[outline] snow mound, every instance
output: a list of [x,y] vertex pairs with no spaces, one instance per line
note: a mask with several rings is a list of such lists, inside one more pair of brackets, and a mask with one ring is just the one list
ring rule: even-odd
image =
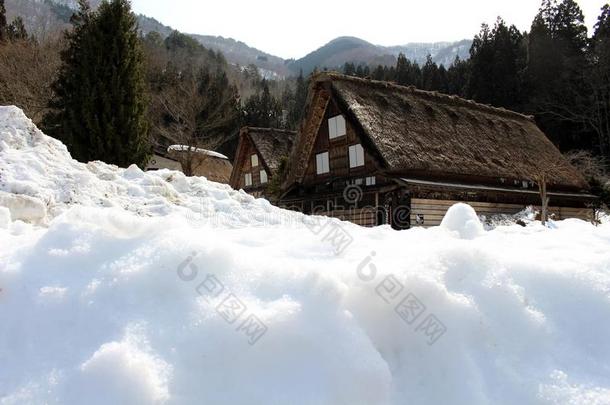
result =
[[458,203],[449,208],[442,221],[440,227],[456,234],[462,239],[473,239],[485,233],[484,228],[475,211],[470,205],[462,203]]
[[7,228],[11,222],[12,221],[11,214],[10,210],[9,209],[5,207],[0,205],[0,228]]
[[17,109],[0,107],[0,186],[6,194],[35,199],[45,206],[43,219],[40,210],[24,210],[11,200],[0,211],[0,404],[222,404],[518,404],[609,404],[610,396],[610,223],[597,227],[579,220],[557,221],[555,228],[506,226],[483,233],[473,211],[463,206],[452,207],[441,227],[397,232],[385,227],[366,229],[345,223],[283,211],[227,187],[174,172],[143,172],[135,167],[123,169],[97,162],[82,164],[71,159],[62,144],[41,134]]
[[73,160],[62,143],[45,135],[16,107],[0,107],[0,204],[10,210],[13,219],[40,225],[48,225],[51,220],[74,206],[116,207],[147,217],[178,213],[202,222],[214,222],[239,227],[254,224],[264,225],[270,222],[303,222],[296,214],[281,211],[264,200],[257,200],[242,191],[235,191],[228,186],[208,181],[203,177],[187,177],[180,172],[165,170],[145,172],[133,165],[126,169],[96,161],[85,164]]

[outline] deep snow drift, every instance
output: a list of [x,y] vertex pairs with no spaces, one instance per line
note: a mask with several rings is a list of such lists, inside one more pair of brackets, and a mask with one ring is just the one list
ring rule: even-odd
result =
[[579,220],[556,221],[554,228],[506,226],[485,232],[468,206],[454,206],[441,227],[397,232],[388,228],[364,229],[350,224],[286,212],[229,187],[167,171],[144,173],[135,167],[124,170],[98,162],[83,164],[73,161],[62,144],[42,134],[15,107],[0,107],[0,404],[220,404],[518,404],[610,404],[610,224],[595,227]]

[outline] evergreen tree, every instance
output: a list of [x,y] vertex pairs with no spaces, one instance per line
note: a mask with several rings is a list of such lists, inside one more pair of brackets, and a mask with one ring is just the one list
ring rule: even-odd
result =
[[461,60],[459,56],[456,56],[455,60],[449,68],[447,72],[447,93],[450,94],[465,97],[466,93],[466,88],[468,81],[469,69],[469,65],[468,61]]
[[528,47],[529,55],[527,67],[527,86],[530,93],[527,111],[536,114],[542,128],[561,149],[566,150],[576,148],[591,148],[592,138],[584,129],[581,118],[585,112],[588,97],[585,76],[587,61],[586,56],[587,30],[582,12],[574,0],[544,0],[538,14],[533,22],[531,31],[528,37]]
[[374,70],[372,74],[372,78],[375,80],[384,81],[382,80],[387,80],[386,75],[384,72],[384,66],[380,65],[378,65]]
[[597,136],[597,142],[599,151],[610,163],[610,5],[607,4],[602,7],[601,13],[595,26],[595,30],[591,40],[590,53],[591,51],[591,68],[589,73],[590,93],[590,107],[587,115],[588,123]]
[[24,40],[28,40],[28,35],[22,19],[21,17],[17,17],[8,27],[7,34],[9,40],[13,41]]
[[308,84],[303,75],[303,71],[301,69],[299,75],[297,78],[294,98],[294,102],[288,112],[287,126],[292,129],[298,129],[300,123],[307,99],[308,91]]
[[499,18],[492,30],[484,23],[479,34],[474,38],[470,53],[470,75],[467,90],[468,97],[480,102],[506,108],[517,110],[521,108],[523,95],[521,93],[523,72],[525,68],[525,49],[522,35],[515,26],[507,26],[503,20]]
[[388,70],[386,80],[394,81],[398,84],[408,86],[422,87],[422,73],[421,69],[417,63],[414,63],[407,59],[404,54],[400,53],[398,57],[396,67]]
[[353,63],[347,62],[344,65],[343,69],[343,73],[346,75],[350,76],[354,76],[356,72],[356,69]]
[[397,60],[396,69],[396,75],[395,80],[397,84],[404,85],[410,84],[409,73],[410,62],[403,53],[400,53]]
[[356,69],[355,77],[356,76],[361,78],[365,76],[364,70],[362,65],[360,64],[359,64]]
[[96,12],[92,12],[86,0],[79,0],[79,10],[72,19],[73,30],[66,33],[67,49],[61,54],[63,65],[54,86],[55,97],[50,106],[57,112],[47,116],[45,123],[46,131],[64,142],[75,158],[81,161],[102,160],[122,166],[145,163],[149,150],[147,139],[147,123],[145,119],[145,110],[142,53],[138,36],[136,19],[127,0],[114,0],[102,3]]
[[554,16],[555,20],[553,26],[556,37],[564,41],[568,52],[575,56],[580,55],[585,51],[587,44],[587,29],[584,20],[584,16],[581,9],[574,0],[564,0],[556,6],[556,12]]
[[434,90],[444,93],[448,93],[448,71],[443,64],[438,67],[438,73],[439,87]]
[[426,62],[422,69],[422,88],[425,90],[438,91],[442,91],[444,86],[443,87],[440,71],[439,73],[439,68],[435,62],[432,59],[431,55],[428,55]]
[[269,87],[267,82],[264,78],[261,83],[262,89],[261,93],[253,95],[247,100],[243,110],[244,120],[244,125],[258,127],[263,127],[280,128],[284,127],[284,123],[282,121],[282,111],[280,103],[270,94]]
[[7,37],[7,24],[6,13],[5,2],[4,0],[0,0],[0,43],[6,41]]

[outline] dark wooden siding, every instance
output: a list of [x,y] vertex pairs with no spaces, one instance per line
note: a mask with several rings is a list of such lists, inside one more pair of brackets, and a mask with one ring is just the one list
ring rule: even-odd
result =
[[[245,157],[242,162],[235,162],[241,166],[237,168],[238,172],[238,189],[243,189],[247,191],[250,189],[258,189],[266,186],[268,183],[263,185],[260,181],[260,170],[263,170],[263,160],[256,150],[250,139],[246,136],[242,146],[245,150]],[[252,186],[246,187],[245,184],[245,174],[250,173],[252,174]],[[255,153],[258,157],[259,165],[256,167],[252,167],[251,162],[251,157]],[[267,171],[269,182],[271,177]]]
[[[464,201],[454,200],[415,199],[411,199],[411,225],[428,227],[440,225],[441,222],[448,209],[455,204]],[[510,215],[515,214],[525,209],[526,205],[469,201],[468,200],[467,204],[473,207],[478,215],[488,217],[503,214]],[[572,218],[576,218],[588,221],[593,220],[593,210],[588,208],[553,207],[552,205],[549,209],[549,214],[557,220]],[[417,224],[418,215],[420,220],[423,219],[423,223]],[[537,210],[540,211],[540,207],[533,207]]]
[[[362,177],[373,176],[377,171],[380,166],[378,163],[367,150],[363,144],[365,165],[357,168],[349,169],[349,146],[357,144],[362,144],[361,139],[345,114],[342,114],[346,120],[346,135],[330,140],[329,136],[328,119],[336,116],[342,113],[335,102],[331,99],[322,122],[315,141],[303,181],[304,185],[318,184],[327,181],[331,178],[346,177]],[[329,152],[329,164],[330,172],[326,174],[318,175],[316,171],[316,155],[324,152]]]

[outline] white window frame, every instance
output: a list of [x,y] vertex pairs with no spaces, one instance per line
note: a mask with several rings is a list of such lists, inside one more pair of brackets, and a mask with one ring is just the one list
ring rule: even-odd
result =
[[350,168],[355,168],[364,166],[365,162],[364,161],[364,150],[361,144],[357,144],[349,146],[349,164]]
[[258,167],[259,163],[258,155],[256,154],[252,154],[251,157],[251,166],[254,167]]
[[250,173],[246,173],[244,176],[245,186],[247,187],[252,186],[252,174]]
[[319,175],[326,174],[330,172],[329,161],[329,152],[324,152],[316,154],[316,173]]
[[366,186],[371,186],[376,185],[376,177],[374,176],[369,176],[371,177],[366,177]]
[[341,137],[346,135],[346,123],[345,118],[341,114],[336,116],[328,119],[329,135],[329,139],[333,139]]
[[260,176],[260,180],[261,184],[265,184],[269,181],[268,180],[267,172],[263,169],[264,170],[260,170],[259,174]]

